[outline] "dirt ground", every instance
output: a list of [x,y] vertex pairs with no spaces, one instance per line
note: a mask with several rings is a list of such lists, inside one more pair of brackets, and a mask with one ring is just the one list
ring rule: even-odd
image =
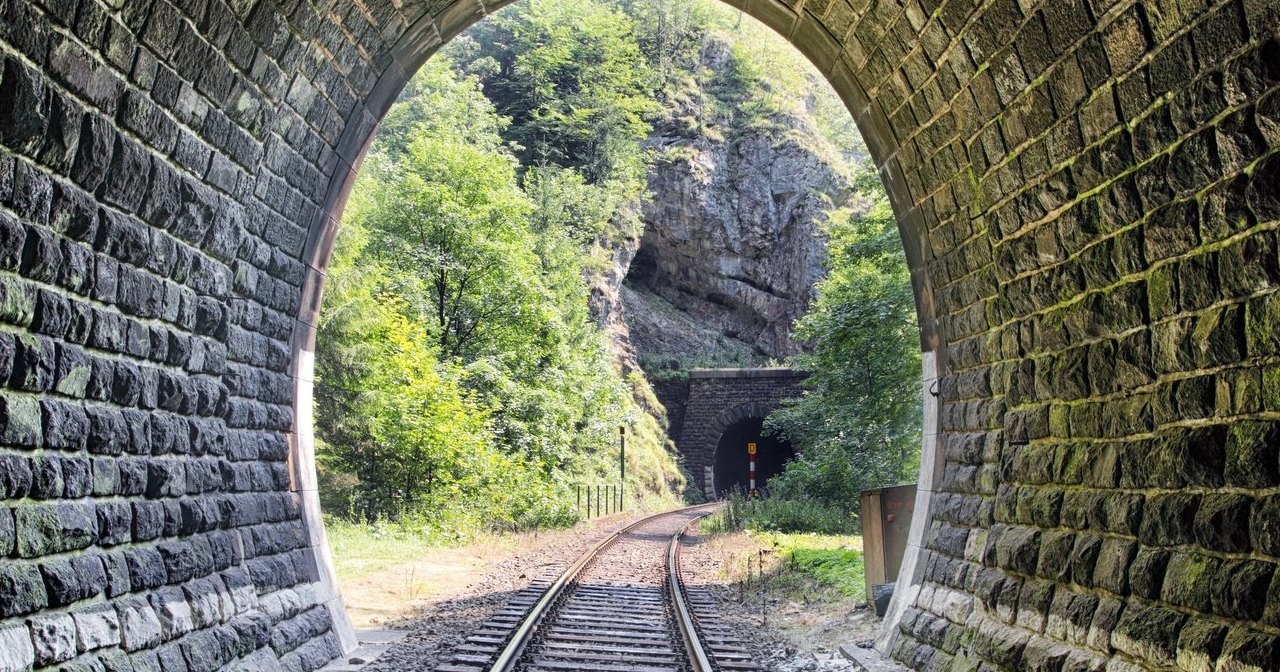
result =
[[339,578],[339,584],[352,622],[357,629],[392,628],[402,624],[417,611],[429,608],[432,604],[461,595],[475,576],[486,572],[490,566],[513,553],[512,543],[487,542],[461,548],[431,549],[430,556],[371,571],[356,577]]
[[[880,619],[858,598],[845,596],[806,575],[791,570],[784,557],[759,536],[739,532],[689,539],[682,560],[685,584],[706,587],[716,596],[718,607],[723,617],[740,625],[740,636],[751,648],[757,663],[769,671],[784,672],[855,670],[839,653],[839,645],[873,638]],[[765,579],[761,580],[761,562]]]
[[339,586],[354,626],[358,629],[399,629],[412,625],[422,612],[429,612],[437,605],[475,596],[479,578],[491,574],[498,566],[515,558],[534,557],[515,574],[554,569],[555,558],[544,557],[549,547],[562,547],[612,524],[607,520],[597,519],[573,529],[516,535],[511,537],[491,539],[455,548],[431,548],[420,558],[368,568],[352,563],[356,570],[338,574]]
[[339,586],[356,628],[405,630],[406,636],[365,667],[370,672],[398,672],[408,669],[431,669],[447,660],[453,648],[522,590],[535,581],[551,579],[599,539],[643,514],[618,514],[585,522],[572,529],[523,534],[452,548],[426,548],[423,557],[395,563],[379,563],[376,568],[348,565],[347,578],[339,571]]
[[[453,647],[533,580],[552,578],[595,541],[635,518],[638,514],[600,518],[573,529],[520,535],[453,548],[431,548],[421,557],[373,566],[348,565],[348,578],[338,576],[341,589],[356,628],[405,630],[408,636],[373,661],[368,670],[430,669],[447,659]],[[749,645],[762,668],[779,672],[840,671],[855,669],[839,655],[839,644],[872,638],[879,620],[859,602],[790,569],[781,554],[773,551],[761,537],[743,533],[688,537],[682,561],[686,583],[710,589],[724,618],[740,625],[741,639]],[[758,558],[762,557],[766,580],[761,582]],[[749,581],[747,557],[752,558]]]

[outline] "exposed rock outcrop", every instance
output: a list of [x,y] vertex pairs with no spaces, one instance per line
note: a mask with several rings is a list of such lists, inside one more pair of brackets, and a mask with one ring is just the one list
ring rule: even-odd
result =
[[[822,276],[825,245],[818,226],[837,200],[847,196],[839,175],[795,135],[766,130],[718,142],[705,139],[657,138],[670,150],[651,173],[649,184],[654,198],[644,209],[645,232],[627,278],[632,286],[657,295],[701,324],[743,344],[752,360],[784,357],[800,350],[791,336],[792,323],[808,308],[816,281]],[[635,345],[642,353],[665,354],[667,338],[640,327],[658,307],[639,290],[626,302]]]
[[[821,137],[812,114],[811,101],[796,100],[790,109],[777,110],[750,121],[717,118],[715,110],[724,108],[707,102],[715,95],[695,85],[670,102],[669,122],[657,125],[649,143],[658,156],[649,175],[650,199],[643,206],[644,233],[640,241],[629,241],[614,251],[615,265],[596,292],[596,313],[611,330],[621,358],[630,365],[638,362],[651,373],[700,366],[754,366],[794,354],[802,348],[792,337],[794,322],[805,313],[824,270],[825,244],[820,223],[850,198],[848,160]],[[710,38],[702,53],[707,72],[727,67],[725,44]]]

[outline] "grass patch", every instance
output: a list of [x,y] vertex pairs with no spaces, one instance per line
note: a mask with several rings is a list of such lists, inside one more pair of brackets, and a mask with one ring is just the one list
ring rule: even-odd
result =
[[473,540],[473,538],[449,538],[444,535],[432,535],[416,532],[400,525],[391,524],[369,525],[354,523],[335,517],[326,517],[325,526],[334,561],[336,574],[343,579],[359,579],[374,575],[396,566],[431,557],[432,551]]
[[334,567],[349,616],[357,628],[394,627],[432,601],[455,592],[496,561],[510,554],[521,538],[517,535],[488,534],[463,538],[442,534],[434,534],[428,529],[414,528],[401,524],[363,525],[331,517],[326,520],[326,530],[334,560]]
[[853,597],[862,596],[865,592],[865,571],[861,537],[850,535],[832,535],[771,533],[764,536],[782,556],[790,571],[807,575],[819,583],[836,589],[843,595]]
[[[829,605],[847,603],[851,606],[865,601],[865,573],[862,538],[856,535],[832,535],[808,533],[753,532],[748,530],[743,533],[753,541],[746,542],[750,548],[759,550],[738,551],[729,562],[725,578],[733,582],[742,582],[746,602],[757,598],[761,593],[784,596],[789,600],[805,605]],[[728,540],[729,547],[741,549],[741,544]]]
[[772,549],[772,561],[765,563],[767,580],[781,590],[808,603],[830,598],[833,590],[841,596],[861,599],[865,594],[865,571],[860,522],[856,514],[811,500],[774,498],[754,499],[732,492],[722,508],[703,522],[700,529],[711,535],[745,531]]

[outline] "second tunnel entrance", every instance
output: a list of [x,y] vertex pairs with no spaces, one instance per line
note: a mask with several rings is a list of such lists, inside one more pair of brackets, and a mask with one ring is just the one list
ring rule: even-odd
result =
[[769,480],[783,471],[787,462],[795,458],[795,449],[790,443],[763,433],[763,418],[752,417],[739,420],[730,425],[721,436],[716,445],[713,472],[713,480],[716,496],[722,496],[734,490],[749,492],[751,487],[749,467],[752,459],[747,446],[755,444],[755,488],[767,489]]
[[[670,435],[674,438],[683,462],[706,497],[716,498],[738,481],[746,487],[746,444],[752,440],[734,437],[759,436],[763,420],[785,400],[800,396],[803,392],[800,384],[807,374],[790,368],[771,367],[765,368],[713,369],[691,369],[686,379],[659,381],[653,386],[668,415]],[[725,453],[719,449],[722,441],[736,441],[736,456],[741,460],[737,466],[719,463]],[[779,466],[794,456],[794,452],[781,452],[766,445],[769,440],[757,440],[761,458],[766,450],[783,458],[775,458]],[[782,469],[778,467],[767,474],[773,475]]]

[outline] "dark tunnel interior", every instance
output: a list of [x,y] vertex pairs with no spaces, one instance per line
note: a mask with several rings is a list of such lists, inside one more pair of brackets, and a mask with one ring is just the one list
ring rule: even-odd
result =
[[756,443],[756,485],[758,489],[767,487],[768,480],[781,472],[787,463],[795,457],[795,451],[791,444],[772,436],[762,436],[763,418],[746,418],[736,422],[724,431],[716,446],[714,466],[714,478],[715,492],[719,497],[736,488],[744,492],[749,491],[749,466],[748,443]]

